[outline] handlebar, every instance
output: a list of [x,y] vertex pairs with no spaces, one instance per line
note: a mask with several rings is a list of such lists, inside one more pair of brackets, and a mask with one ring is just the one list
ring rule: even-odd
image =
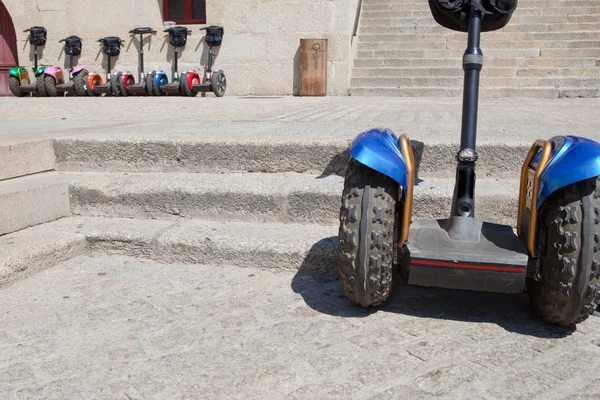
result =
[[[101,43],[108,39],[108,37],[104,37],[99,39],[96,41]],[[124,40],[120,39],[119,41],[121,45],[125,42]]]
[[129,33],[137,34],[152,33],[156,33],[156,31],[149,27],[141,27],[139,28],[135,28],[129,31]]
[[61,40],[59,40],[59,43],[65,42],[70,39],[75,39],[82,40],[77,36],[71,35],[73,36],[70,36]]
[[[170,28],[169,28],[163,31],[164,32],[169,32],[173,31],[173,27],[172,27]],[[188,29],[186,33],[186,34],[191,35],[192,33],[192,31]]]
[[24,29],[23,33],[27,32],[31,32],[31,28],[29,28],[25,30]]

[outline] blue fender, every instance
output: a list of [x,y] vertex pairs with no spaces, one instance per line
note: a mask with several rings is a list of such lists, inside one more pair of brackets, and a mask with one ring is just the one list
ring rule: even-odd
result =
[[155,82],[158,89],[161,94],[163,93],[162,90],[162,85],[167,84],[168,82],[168,78],[166,74],[162,71],[158,71],[155,75]]
[[350,146],[350,155],[359,162],[391,178],[399,184],[403,189],[406,188],[408,168],[405,160],[399,147],[399,139],[391,132],[387,130],[373,129],[357,136]]
[[[545,170],[540,177],[540,181],[539,194],[536,206],[538,210],[546,198],[556,191],[571,184],[600,175],[600,144],[591,140],[575,136],[557,136],[550,139],[552,146],[552,151],[550,160]],[[541,150],[534,159],[534,162],[538,162],[541,155]]]

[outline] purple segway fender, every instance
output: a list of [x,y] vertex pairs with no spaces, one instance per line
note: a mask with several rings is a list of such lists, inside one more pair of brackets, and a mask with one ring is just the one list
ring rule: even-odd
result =
[[79,66],[74,67],[72,71],[72,75],[75,75],[81,71],[85,69],[86,68],[82,65],[77,65]]
[[55,78],[55,79],[57,78],[57,74],[63,71],[58,67],[52,66],[49,66],[44,70],[44,74],[49,75]]

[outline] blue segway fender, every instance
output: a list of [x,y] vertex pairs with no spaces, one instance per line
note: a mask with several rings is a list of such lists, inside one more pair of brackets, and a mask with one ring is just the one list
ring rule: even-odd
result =
[[163,95],[162,89],[162,85],[167,84],[168,82],[168,78],[166,74],[162,71],[159,71],[155,73],[155,81],[156,87],[161,95],[162,93]]
[[[549,140],[552,145],[552,151],[549,163],[540,177],[539,195],[536,206],[539,210],[546,198],[556,191],[571,184],[600,175],[600,144],[592,140],[575,136],[555,136]],[[534,160],[539,161],[542,152],[538,152]]]
[[[408,169],[406,161],[399,146],[399,139],[395,134],[388,130],[376,129],[365,132],[357,136],[350,146],[350,155],[359,162],[389,177],[398,183],[402,189],[406,188]],[[404,197],[405,190],[402,190]]]

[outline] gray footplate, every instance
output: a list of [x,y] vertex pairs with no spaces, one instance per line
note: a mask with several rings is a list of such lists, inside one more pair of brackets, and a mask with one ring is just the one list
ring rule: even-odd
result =
[[506,293],[519,293],[524,291],[526,272],[529,259],[526,247],[510,226],[488,223],[465,217],[454,217],[446,220],[412,221],[409,237],[410,266],[407,283],[414,285]]

